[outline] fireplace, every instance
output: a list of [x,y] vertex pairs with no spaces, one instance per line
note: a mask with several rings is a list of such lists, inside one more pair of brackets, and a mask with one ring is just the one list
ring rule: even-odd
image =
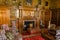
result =
[[23,30],[26,31],[28,27],[29,28],[31,25],[33,29],[34,27],[35,29],[35,20],[24,20],[23,23]]

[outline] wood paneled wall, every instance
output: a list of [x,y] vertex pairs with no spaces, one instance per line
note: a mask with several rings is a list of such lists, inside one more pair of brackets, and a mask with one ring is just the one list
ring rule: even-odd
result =
[[9,24],[10,22],[10,12],[9,8],[8,8],[5,6],[0,6],[0,24]]

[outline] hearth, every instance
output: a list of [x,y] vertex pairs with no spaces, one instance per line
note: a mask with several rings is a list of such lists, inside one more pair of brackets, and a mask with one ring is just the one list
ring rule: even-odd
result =
[[25,31],[28,30],[26,29],[30,27],[34,28],[35,26],[35,20],[24,20],[23,23],[23,30]]

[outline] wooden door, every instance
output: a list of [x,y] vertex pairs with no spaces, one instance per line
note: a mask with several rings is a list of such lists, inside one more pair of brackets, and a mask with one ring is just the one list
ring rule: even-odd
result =
[[6,7],[2,6],[1,8],[0,6],[0,24],[9,24],[10,20],[10,10]]

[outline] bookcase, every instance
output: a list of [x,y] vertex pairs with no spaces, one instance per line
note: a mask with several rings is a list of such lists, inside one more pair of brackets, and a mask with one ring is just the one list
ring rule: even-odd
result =
[[52,13],[52,17],[51,20],[52,18],[51,23],[57,25],[55,26],[59,26],[60,24],[60,20],[59,22],[60,18],[60,15],[59,17],[60,13],[60,9],[56,8],[58,9],[51,9]]

